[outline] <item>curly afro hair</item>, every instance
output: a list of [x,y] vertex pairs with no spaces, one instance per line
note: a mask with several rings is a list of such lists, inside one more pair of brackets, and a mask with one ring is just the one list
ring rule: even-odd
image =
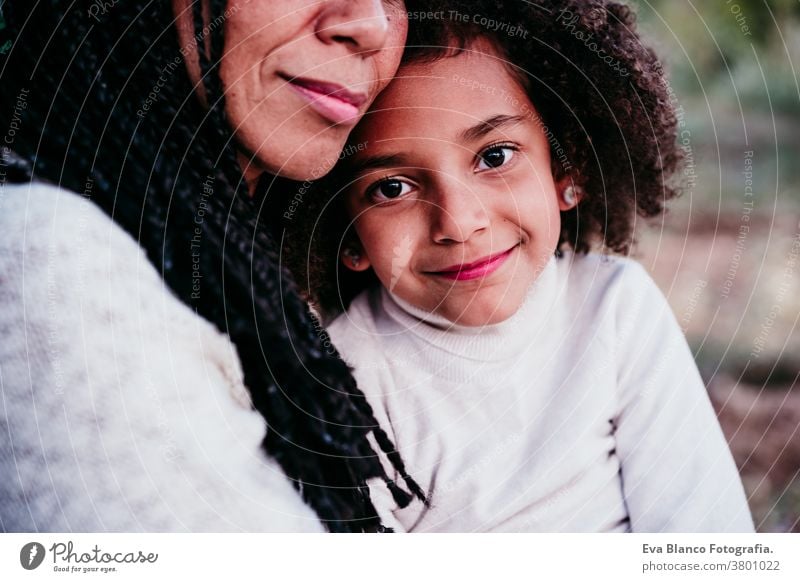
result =
[[[441,12],[441,18],[419,23],[426,38],[439,38],[437,43],[408,47],[404,56],[405,63],[451,57],[479,38],[490,41],[507,61],[509,70],[527,92],[536,109],[549,142],[554,176],[568,175],[585,192],[579,206],[561,214],[561,230],[556,255],[567,247],[584,254],[595,248],[626,254],[632,246],[636,217],[654,217],[663,211],[665,202],[678,194],[678,182],[673,179],[683,160],[676,139],[675,97],[666,79],[662,66],[652,49],[645,45],[635,29],[635,14],[623,4],[601,0],[545,1],[533,3],[512,0],[485,2],[448,2],[451,11]],[[378,280],[371,272],[356,273],[341,267],[338,259],[349,223],[337,201],[337,171],[315,184],[271,184],[271,200],[280,206],[272,215],[285,217],[282,256],[309,300],[329,318],[344,310],[355,295]]]

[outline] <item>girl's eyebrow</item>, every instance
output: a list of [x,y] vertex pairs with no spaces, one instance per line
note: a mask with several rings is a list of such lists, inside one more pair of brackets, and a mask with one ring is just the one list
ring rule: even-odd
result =
[[525,120],[525,116],[517,115],[509,116],[511,115],[496,115],[484,120],[469,128],[462,131],[458,134],[459,141],[474,141],[483,137],[492,131],[502,129],[519,123]]
[[[521,115],[508,115],[500,114],[488,118],[460,132],[456,138],[460,141],[475,141],[495,130],[501,130],[525,121],[526,117]],[[348,174],[357,175],[369,170],[402,166],[408,167],[413,165],[406,154],[400,153],[371,156],[359,156],[359,158],[348,163],[347,168]]]
[[406,155],[402,153],[381,155],[359,157],[359,159],[355,160],[348,164],[348,172],[353,175],[362,173],[368,170],[377,169],[388,167],[405,166],[411,165]]

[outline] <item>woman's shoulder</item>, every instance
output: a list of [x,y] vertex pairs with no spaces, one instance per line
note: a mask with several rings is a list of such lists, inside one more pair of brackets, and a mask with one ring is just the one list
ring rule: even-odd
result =
[[[204,321],[174,295],[137,241],[87,196],[41,182],[5,185],[0,192],[0,268],[4,288],[17,291],[19,302],[4,301],[4,309],[25,304],[27,313],[32,316],[44,315],[52,326],[59,320],[50,313],[40,314],[40,308],[46,303],[61,312],[72,308],[79,309],[83,318],[91,318],[99,305],[103,304],[112,311],[104,313],[103,324],[113,313],[120,322],[123,314],[135,314],[140,322],[167,317],[172,320],[190,322]],[[84,323],[94,323],[89,319],[84,319]]]
[[[54,293],[58,295],[59,305],[65,308],[71,301],[92,297],[99,289],[97,277],[107,280],[118,279],[120,273],[135,269],[139,290],[149,289],[156,293],[163,293],[161,278],[149,262],[138,243],[87,196],[42,182],[31,182],[22,184],[7,185],[0,190],[0,261],[4,283],[23,285],[24,293],[32,300],[41,300],[41,293],[49,290],[51,304],[55,302]],[[53,288],[57,279],[58,289]]]
[[136,241],[90,201],[77,194],[42,184],[8,186],[0,192],[0,362],[7,415],[6,428],[13,438],[0,454],[0,473],[14,473],[17,478],[0,483],[4,527],[13,530],[211,531],[218,530],[319,530],[319,523],[275,463],[260,450],[266,427],[262,416],[250,406],[237,353],[230,339],[173,295]]
[[15,252],[31,252],[43,249],[60,251],[68,255],[76,252],[80,249],[72,243],[79,242],[79,236],[127,237],[132,244],[131,251],[136,252],[139,246],[95,204],[86,196],[43,182],[37,181],[19,184],[6,184],[0,188],[0,230],[4,233],[0,240],[0,248],[6,253]]
[[33,182],[24,184],[8,185],[0,192],[0,276],[4,293],[2,299],[5,318],[23,317],[26,329],[36,336],[45,326],[52,336],[75,337],[79,332],[83,341],[108,341],[106,335],[115,327],[123,329],[128,325],[146,327],[166,319],[180,329],[203,320],[173,295],[136,240],[86,196],[44,183]]

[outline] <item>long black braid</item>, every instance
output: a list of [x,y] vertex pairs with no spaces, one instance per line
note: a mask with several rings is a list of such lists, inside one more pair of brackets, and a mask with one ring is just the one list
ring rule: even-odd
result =
[[[368,479],[382,478],[401,507],[412,497],[389,478],[367,438],[370,432],[413,494],[424,500],[423,492],[406,472],[403,463],[342,360],[323,349],[318,323],[298,294],[289,272],[281,266],[274,242],[259,215],[265,200],[249,196],[236,160],[231,133],[224,117],[224,101],[217,69],[223,45],[222,26],[218,20],[226,6],[222,0],[211,0],[210,58],[203,56],[203,37],[198,40],[208,110],[196,99],[180,54],[170,1],[140,0],[109,2],[78,0],[69,4],[55,0],[8,0],[1,5],[7,28],[1,32],[15,44],[1,57],[0,125],[9,127],[23,89],[26,103],[10,149],[3,147],[3,181],[46,180],[73,191],[83,192],[137,239],[174,293],[229,336],[237,349],[254,405],[268,423],[263,448],[274,457],[330,531],[384,531],[367,489]],[[198,2],[195,8],[196,29],[202,26]]]

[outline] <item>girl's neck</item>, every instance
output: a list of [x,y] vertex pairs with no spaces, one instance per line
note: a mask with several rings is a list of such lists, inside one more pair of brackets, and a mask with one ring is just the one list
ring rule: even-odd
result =
[[406,332],[413,334],[427,343],[462,357],[477,360],[496,360],[515,357],[523,350],[528,348],[531,341],[540,331],[559,295],[556,258],[552,257],[529,291],[525,300],[516,313],[505,321],[485,326],[468,326],[455,324],[440,315],[421,309],[394,295],[385,288],[381,288],[382,303],[388,316]]

